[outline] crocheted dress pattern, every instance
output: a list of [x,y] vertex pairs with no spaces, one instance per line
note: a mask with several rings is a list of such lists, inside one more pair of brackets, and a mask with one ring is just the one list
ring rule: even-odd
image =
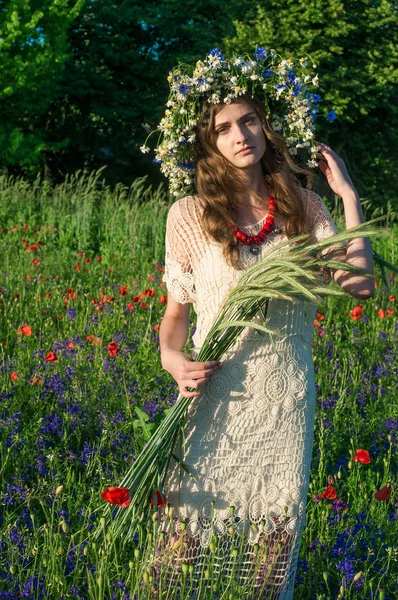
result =
[[[184,427],[185,449],[178,443],[173,452],[184,461],[195,478],[190,477],[172,458],[164,489],[168,501],[173,507],[172,519],[164,513],[162,525],[170,545],[184,535],[185,556],[174,554],[169,580],[178,586],[179,561],[193,564],[198,579],[215,533],[222,542],[212,549],[217,570],[227,577],[233,568],[242,581],[247,581],[255,564],[260,565],[254,584],[262,587],[267,580],[270,586],[265,597],[280,600],[292,600],[301,538],[306,518],[306,506],[313,444],[315,389],[311,344],[316,305],[308,302],[291,303],[283,300],[270,300],[267,313],[267,324],[280,332],[273,345],[268,337],[252,328],[245,328],[234,345],[222,358],[222,367],[201,390],[201,394],[191,402]],[[228,265],[222,255],[221,245],[211,240],[200,225],[200,207],[197,197],[185,197],[172,205],[167,218],[165,271],[164,278],[169,293],[180,303],[192,303],[197,316],[197,327],[193,338],[196,356],[228,292],[237,284],[241,271]],[[338,230],[326,206],[315,192],[304,190],[312,242],[335,234]],[[277,212],[275,219],[276,231],[267,236],[258,255],[253,255],[245,244],[240,247],[240,267],[246,268],[286,237],[283,220]],[[231,563],[231,546],[245,533],[245,545]],[[158,549],[154,565],[158,576],[166,568]],[[250,234],[261,230],[266,214],[263,220],[243,230]],[[259,549],[266,549],[259,563]],[[185,522],[185,530],[181,530],[181,522]]]

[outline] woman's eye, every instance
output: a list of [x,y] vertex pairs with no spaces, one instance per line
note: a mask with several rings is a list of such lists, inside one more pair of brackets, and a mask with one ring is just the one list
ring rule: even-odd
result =
[[224,133],[222,132],[226,131],[227,128],[225,127],[223,127],[217,130],[218,135],[220,133]]

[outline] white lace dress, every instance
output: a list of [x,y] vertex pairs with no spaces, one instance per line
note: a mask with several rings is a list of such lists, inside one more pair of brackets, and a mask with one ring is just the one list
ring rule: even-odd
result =
[[[173,527],[175,541],[181,531],[179,523],[185,521],[184,540],[189,541],[184,559],[174,556],[173,567],[184,561],[195,565],[194,579],[199,577],[215,533],[220,541],[212,551],[217,569],[226,577],[231,573],[231,548],[244,532],[247,542],[235,558],[234,572],[246,582],[255,564],[261,564],[254,584],[260,586],[268,575],[269,590],[264,597],[281,600],[292,600],[301,536],[304,526],[313,442],[315,402],[315,389],[311,345],[316,306],[308,302],[293,303],[274,300],[269,302],[268,323],[283,334],[276,340],[276,350],[267,338],[253,329],[245,328],[235,345],[222,359],[223,366],[201,391],[201,395],[191,402],[184,431],[186,440],[185,455],[176,446],[175,453],[181,457],[197,480],[191,478],[172,460],[164,490],[168,501],[174,508],[174,519],[164,518],[164,527]],[[180,303],[192,303],[197,315],[197,328],[194,336],[195,352],[197,353],[229,290],[235,286],[242,272],[229,266],[223,258],[221,246],[209,238],[199,223],[200,208],[196,197],[186,197],[173,204],[168,215],[166,237],[165,281],[169,292]],[[315,241],[332,235],[338,231],[327,208],[317,194],[305,190],[307,209]],[[241,266],[246,267],[261,259],[262,253],[286,237],[282,218],[276,214],[275,226],[280,230],[267,236],[258,256],[251,254],[247,246],[241,245],[240,254]],[[253,234],[262,228],[263,220],[243,230]],[[260,560],[258,551],[266,549]]]

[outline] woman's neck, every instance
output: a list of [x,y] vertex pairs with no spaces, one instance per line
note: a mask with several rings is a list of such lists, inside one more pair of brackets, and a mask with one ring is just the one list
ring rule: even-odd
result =
[[242,197],[237,217],[238,222],[242,227],[246,224],[251,224],[260,220],[264,216],[267,209],[269,197],[268,188],[261,170],[257,169],[253,172],[247,173],[247,183],[243,178],[243,187],[245,190],[244,197]]

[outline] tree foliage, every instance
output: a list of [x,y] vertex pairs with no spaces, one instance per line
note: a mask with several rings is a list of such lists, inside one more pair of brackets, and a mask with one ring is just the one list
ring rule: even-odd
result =
[[109,183],[128,182],[148,172],[153,179],[161,177],[149,157],[138,152],[148,131],[154,128],[161,118],[168,93],[167,73],[178,62],[191,62],[203,57],[213,47],[245,53],[253,52],[256,44],[275,49],[284,55],[308,53],[317,66],[325,112],[333,108],[338,118],[334,123],[319,118],[318,137],[327,142],[343,157],[361,194],[375,198],[381,192],[382,202],[397,198],[397,54],[398,50],[397,5],[388,0],[286,0],[269,0],[220,3],[215,0],[24,0],[9,0],[0,11],[0,163],[10,171],[34,176],[39,172],[58,181],[78,169],[90,171],[106,164],[104,175]]
[[396,100],[398,91],[398,4],[387,0],[317,0],[313,2],[298,0],[281,3],[277,0],[268,0],[259,6],[254,17],[235,22],[236,34],[225,41],[226,48],[244,52],[256,43],[294,55],[309,54],[317,66],[320,84],[319,92],[326,106],[335,110],[338,119],[332,124],[324,120],[318,120],[318,136],[344,158],[356,185],[361,194],[383,203],[387,197],[398,205],[398,104]]
[[9,166],[27,172],[34,172],[42,165],[42,152],[46,146],[53,149],[64,144],[62,140],[53,146],[48,140],[40,118],[46,119],[49,104],[53,94],[53,89],[61,70],[69,55],[67,32],[69,25],[76,17],[83,5],[83,0],[10,0],[0,11],[0,158],[2,165]]

